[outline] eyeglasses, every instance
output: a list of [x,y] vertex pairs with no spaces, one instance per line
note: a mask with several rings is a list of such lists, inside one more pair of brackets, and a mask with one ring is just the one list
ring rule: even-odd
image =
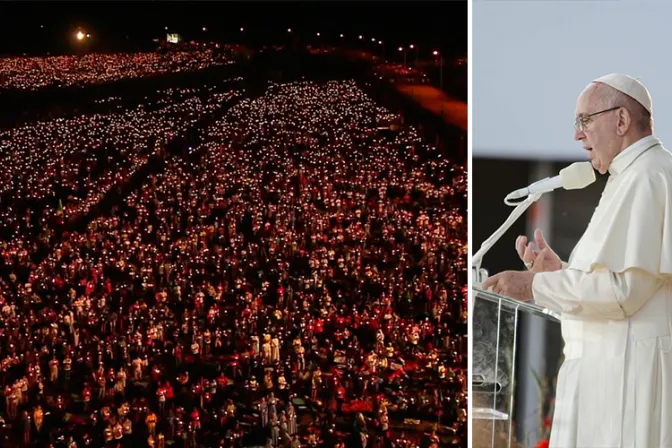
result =
[[588,115],[582,116],[578,116],[575,121],[575,128],[581,131],[581,132],[585,131],[586,126],[592,121],[590,118],[591,117],[611,111],[616,110],[621,108],[623,106],[617,106],[609,109],[604,110],[593,113]]

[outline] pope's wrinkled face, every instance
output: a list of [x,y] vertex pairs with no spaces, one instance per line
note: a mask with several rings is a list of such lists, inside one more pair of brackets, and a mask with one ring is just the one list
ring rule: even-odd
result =
[[[621,150],[617,133],[618,119],[618,108],[611,110],[612,106],[602,101],[599,85],[593,83],[588,86],[577,99],[575,117],[581,125],[575,127],[574,138],[582,143],[584,148],[588,151],[588,157],[595,169],[602,174],[606,173],[612,160]],[[603,112],[598,114],[595,112]]]

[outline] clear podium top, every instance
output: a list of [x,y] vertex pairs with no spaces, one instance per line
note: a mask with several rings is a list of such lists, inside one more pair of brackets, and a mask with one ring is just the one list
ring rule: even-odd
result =
[[512,312],[523,312],[528,313],[542,317],[546,319],[559,320],[560,314],[537,305],[532,302],[523,302],[489,291],[484,290],[478,287],[471,288],[474,292],[473,298],[485,300],[496,303],[504,310]]

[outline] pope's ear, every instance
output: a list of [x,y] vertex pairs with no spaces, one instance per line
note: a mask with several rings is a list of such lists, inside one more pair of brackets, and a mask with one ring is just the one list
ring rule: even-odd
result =
[[628,131],[632,125],[632,118],[629,110],[622,106],[617,112],[617,135],[621,136],[628,132]]

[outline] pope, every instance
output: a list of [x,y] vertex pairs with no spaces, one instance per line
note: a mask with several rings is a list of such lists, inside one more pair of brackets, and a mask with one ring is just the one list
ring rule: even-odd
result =
[[489,278],[482,288],[523,301],[534,300],[537,304],[560,313],[565,359],[558,376],[550,447],[672,447],[672,426],[668,423],[672,410],[672,384],[668,381],[672,365],[672,156],[653,135],[652,101],[648,91],[641,82],[627,75],[609,74],[590,83],[577,99],[574,139],[582,143],[594,168],[609,177],[600,201],[585,232],[565,264],[550,247],[539,230],[535,232],[536,248],[522,235],[516,241],[517,253],[528,268],[526,272],[506,271]]

